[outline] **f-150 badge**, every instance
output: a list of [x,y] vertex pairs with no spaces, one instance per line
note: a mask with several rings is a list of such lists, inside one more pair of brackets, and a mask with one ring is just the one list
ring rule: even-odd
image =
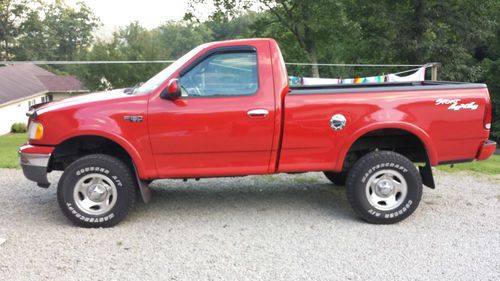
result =
[[479,105],[474,102],[466,103],[460,103],[461,99],[438,99],[435,101],[435,105],[449,105],[448,109],[451,110],[457,111],[462,109],[475,110],[477,109]]

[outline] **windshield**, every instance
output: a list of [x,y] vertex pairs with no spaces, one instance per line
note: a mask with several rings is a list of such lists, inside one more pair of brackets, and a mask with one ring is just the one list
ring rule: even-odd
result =
[[146,93],[151,91],[155,89],[159,86],[168,78],[180,67],[188,61],[203,49],[206,45],[201,45],[193,49],[183,56],[174,62],[143,84],[133,92],[136,93]]

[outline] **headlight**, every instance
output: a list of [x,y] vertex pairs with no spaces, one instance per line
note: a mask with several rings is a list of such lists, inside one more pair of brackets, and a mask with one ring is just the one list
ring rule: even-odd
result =
[[28,132],[29,139],[34,140],[40,140],[43,136],[43,125],[39,123],[33,122],[32,121],[29,127]]

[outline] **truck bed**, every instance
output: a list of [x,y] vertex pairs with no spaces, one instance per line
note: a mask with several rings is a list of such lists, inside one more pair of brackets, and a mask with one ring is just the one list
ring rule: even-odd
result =
[[[367,134],[382,133],[377,130],[389,129],[398,134],[406,134],[416,136],[425,147],[432,165],[476,160],[480,148],[488,138],[489,131],[483,127],[486,105],[489,104],[488,91],[485,84],[436,81],[417,82],[299,86],[292,86],[285,98],[284,129],[280,162],[280,171],[292,172],[305,170],[305,166],[319,171],[334,167],[335,172],[343,168],[343,159],[354,142]],[[337,114],[345,116],[346,122],[345,128],[335,131],[330,125],[331,118]]]

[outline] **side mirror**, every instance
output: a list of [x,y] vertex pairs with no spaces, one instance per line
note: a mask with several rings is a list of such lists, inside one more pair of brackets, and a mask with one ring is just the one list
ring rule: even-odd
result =
[[177,99],[177,98],[181,97],[181,87],[180,87],[178,79],[171,79],[169,82],[167,87],[161,92],[160,96],[162,99],[173,100]]

